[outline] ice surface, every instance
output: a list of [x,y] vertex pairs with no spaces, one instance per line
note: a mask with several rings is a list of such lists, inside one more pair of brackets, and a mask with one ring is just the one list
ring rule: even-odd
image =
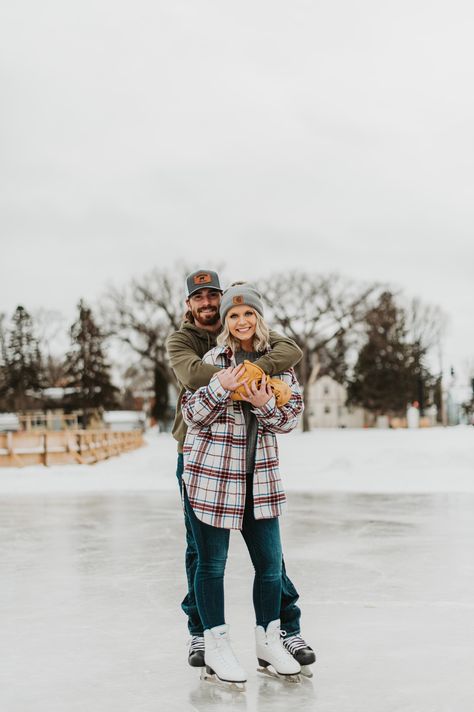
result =
[[[101,712],[220,711],[226,706],[237,710],[344,712],[470,712],[474,707],[472,675],[474,659],[474,560],[471,552],[474,535],[474,495],[468,491],[472,477],[472,429],[459,429],[433,433],[376,433],[356,432],[327,431],[289,438],[282,459],[287,481],[294,476],[287,515],[282,518],[282,533],[287,569],[301,596],[303,634],[318,652],[314,678],[293,687],[258,675],[253,649],[252,572],[247,552],[238,533],[232,533],[226,580],[226,612],[236,652],[249,674],[247,693],[233,696],[198,679],[198,672],[187,665],[187,629],[179,604],[185,592],[183,523],[174,471],[176,453],[168,436],[157,437],[149,447],[94,467],[29,468],[22,471],[0,470],[0,712]],[[426,493],[399,492],[410,471],[418,487],[426,486]],[[371,484],[378,472],[380,492],[354,492]],[[341,491],[328,492],[328,481]],[[306,482],[306,492],[297,491]]]

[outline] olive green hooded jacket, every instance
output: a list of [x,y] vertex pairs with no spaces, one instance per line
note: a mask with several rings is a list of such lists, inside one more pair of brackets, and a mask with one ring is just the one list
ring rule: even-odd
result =
[[[173,436],[178,441],[178,452],[182,452],[183,445],[186,433],[186,426],[183,420],[180,407],[182,395],[186,389],[194,391],[208,384],[213,374],[217,372],[220,368],[202,362],[203,356],[216,345],[217,334],[213,334],[190,323],[184,322],[179,330],[169,336],[166,344],[171,366],[177,379],[180,389],[172,432]],[[270,343],[272,350],[255,362],[270,376],[280,373],[290,368],[300,361],[303,354],[294,341],[274,331],[270,331]]]

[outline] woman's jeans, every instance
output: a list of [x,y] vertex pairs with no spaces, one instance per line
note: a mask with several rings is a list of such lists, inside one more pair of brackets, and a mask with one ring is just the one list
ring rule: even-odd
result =
[[[185,493],[185,519],[187,544],[186,555],[186,569],[188,584],[188,593],[182,603],[182,608],[188,617],[188,627],[191,635],[203,635],[203,630],[224,623],[224,608],[223,579],[229,541],[230,530],[209,526],[196,518]],[[257,624],[266,626],[271,620],[280,619],[281,627],[289,636],[300,632],[300,610],[296,604],[298,593],[286,573],[281,548],[278,519],[255,520],[253,516],[252,488],[247,486],[247,493],[242,534],[246,542],[255,570],[253,595]],[[182,492],[183,455],[178,454],[177,478]]]

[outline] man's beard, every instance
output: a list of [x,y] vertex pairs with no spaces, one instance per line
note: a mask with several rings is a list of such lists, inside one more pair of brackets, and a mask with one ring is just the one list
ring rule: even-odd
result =
[[192,310],[192,314],[196,323],[200,323],[206,326],[212,326],[217,324],[220,319],[219,310],[216,308],[213,312],[206,314],[202,314],[203,309],[198,309]]

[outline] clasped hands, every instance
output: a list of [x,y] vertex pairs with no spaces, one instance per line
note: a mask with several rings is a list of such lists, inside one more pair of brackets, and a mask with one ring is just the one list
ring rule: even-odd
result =
[[231,400],[242,400],[250,403],[255,407],[261,407],[267,403],[274,394],[276,401],[276,405],[280,407],[286,404],[290,399],[292,394],[291,389],[283,380],[268,377],[261,368],[252,362],[245,360],[244,363],[237,366],[221,370],[217,375],[222,387],[231,391]]
[[243,363],[235,367],[230,367],[221,371],[217,374],[222,387],[233,392],[235,392],[243,387],[245,391],[245,395],[239,392],[239,400],[243,400],[250,403],[255,407],[260,407],[264,405],[269,401],[273,394],[264,372],[261,378],[260,385],[258,387],[255,379],[248,383],[248,378],[242,378],[245,374],[246,370]]

